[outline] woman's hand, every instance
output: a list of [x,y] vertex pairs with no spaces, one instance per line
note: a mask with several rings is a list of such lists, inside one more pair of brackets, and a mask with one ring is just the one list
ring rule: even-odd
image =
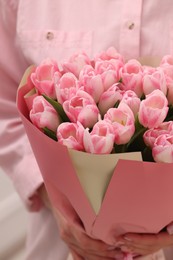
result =
[[133,254],[138,255],[148,255],[156,252],[164,248],[169,247],[173,245],[173,223],[171,223],[167,228],[167,232],[161,232],[155,235],[151,234],[138,234],[130,233],[126,234],[118,239],[117,244],[120,244],[120,247],[123,252],[135,253]]
[[45,207],[49,209],[53,209],[52,208],[48,195],[44,184],[42,184],[38,189],[37,191]]
[[74,260],[107,260],[116,259],[120,260],[123,259],[124,253],[121,252],[121,250],[114,247],[108,245],[98,240],[90,238],[89,236],[84,233],[82,229],[75,226],[67,221],[60,212],[51,205],[47,192],[44,185],[42,185],[38,190],[38,192],[43,202],[47,208],[51,209],[54,215],[58,225],[61,237],[68,246],[72,254]]
[[69,223],[62,215],[62,214],[55,209],[54,210],[54,214],[58,224],[60,231],[61,237],[69,247],[72,254],[74,260],[107,260],[116,259],[120,260],[124,259],[125,254],[121,252],[121,250],[113,246],[110,246],[106,244],[99,240],[93,239],[91,238],[79,228],[73,224]]
[[93,239],[91,238],[82,231],[82,229],[75,226],[67,221],[60,212],[53,208],[50,202],[44,184],[39,189],[39,193],[46,207],[52,210],[57,221],[60,232],[61,237],[69,247],[72,253],[74,260],[100,260],[123,259],[124,253],[132,253],[136,255],[148,255],[156,252],[163,248],[168,247],[173,245],[173,223],[167,226],[167,232],[161,232],[155,235],[151,234],[139,234],[129,233],[116,239],[115,247],[106,244],[99,240]]

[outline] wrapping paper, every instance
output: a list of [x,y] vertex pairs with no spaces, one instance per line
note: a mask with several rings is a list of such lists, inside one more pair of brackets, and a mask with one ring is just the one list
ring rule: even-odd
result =
[[150,233],[157,233],[173,220],[173,209],[172,205],[173,197],[173,165],[169,164],[148,162],[143,162],[140,153],[129,153],[102,155],[95,155],[77,151],[71,150],[46,136],[30,122],[28,114],[29,98],[26,105],[25,98],[26,94],[31,90],[31,86],[26,84],[26,77],[30,73],[31,67],[26,73],[19,87],[17,95],[17,106],[42,175],[51,201],[54,207],[62,213],[68,220],[77,224],[76,219],[79,219],[81,226],[89,236],[100,239],[109,244],[114,244],[115,237],[127,232]]

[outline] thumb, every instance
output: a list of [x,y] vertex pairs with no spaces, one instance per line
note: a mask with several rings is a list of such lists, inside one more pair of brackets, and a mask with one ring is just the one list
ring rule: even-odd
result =
[[167,227],[167,231],[169,235],[173,235],[173,222],[171,222]]

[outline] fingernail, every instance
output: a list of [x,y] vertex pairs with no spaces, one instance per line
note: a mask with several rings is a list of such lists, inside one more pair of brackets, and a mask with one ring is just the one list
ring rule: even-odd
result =
[[116,249],[118,247],[124,246],[122,245],[125,245],[125,243],[121,241],[117,242],[115,244]]
[[125,246],[121,246],[121,251],[127,253],[125,252],[130,252],[130,249],[129,248]]
[[167,226],[167,231],[169,235],[172,235],[173,233],[173,225],[169,225],[171,226]]
[[126,236],[123,237],[123,238],[128,241],[132,241],[132,239]]
[[111,245],[113,246],[110,245],[107,249],[108,250],[111,250],[109,251],[114,250],[121,247],[121,246],[125,245],[125,243],[121,241],[117,242],[116,241],[115,245]]
[[115,250],[116,248],[115,244],[114,246],[109,246],[107,249],[111,251],[111,250]]

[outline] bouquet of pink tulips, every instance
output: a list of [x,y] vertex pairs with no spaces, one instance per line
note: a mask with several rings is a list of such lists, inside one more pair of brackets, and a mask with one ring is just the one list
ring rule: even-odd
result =
[[[32,82],[35,94],[30,112],[30,119],[34,125],[61,144],[65,145],[69,148],[94,154],[107,154],[119,152],[142,151],[144,159],[149,160],[153,159],[157,162],[173,162],[173,155],[172,151],[173,147],[173,108],[173,57],[169,56],[163,57],[159,67],[142,66],[139,61],[134,59],[125,62],[123,57],[113,48],[109,48],[107,51],[99,54],[92,60],[84,53],[77,54],[71,57],[69,61],[59,64],[55,61],[49,60],[44,61],[34,69],[30,76],[30,81]],[[152,149],[152,158],[150,151]]]
[[[46,60],[37,66],[30,67],[19,87],[17,99],[17,105],[46,186],[52,204],[72,223],[76,213],[83,224],[84,231],[92,237],[100,239],[111,245],[114,245],[114,236],[118,236],[128,232],[138,232],[157,233],[173,220],[171,195],[173,196],[172,184],[173,178],[172,170],[173,156],[173,57],[169,56],[163,57],[158,67],[142,65],[138,60],[134,59],[127,61],[111,46],[107,51],[97,54],[92,60],[83,52],[72,56],[68,61],[60,63],[52,60]],[[146,162],[142,162],[141,154]]]

